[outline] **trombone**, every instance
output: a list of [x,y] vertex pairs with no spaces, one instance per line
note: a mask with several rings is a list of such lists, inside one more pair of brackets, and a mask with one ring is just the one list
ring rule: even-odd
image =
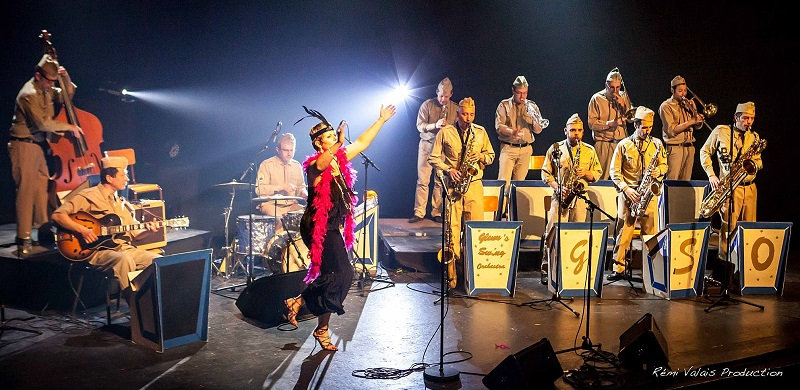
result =
[[[698,130],[704,125],[711,131],[713,130],[705,120],[716,115],[718,111],[718,106],[713,103],[705,104],[687,85],[687,93],[692,95],[692,98],[681,97],[680,103],[682,108],[690,113],[693,117],[697,117],[699,115],[703,115],[704,119],[701,123],[696,124],[692,127],[696,130]],[[699,113],[697,107],[701,107],[702,113]]]
[[[624,78],[621,78],[621,92],[619,96],[622,97],[622,92],[626,96],[631,106],[631,108],[623,112],[624,107],[617,97],[614,98],[614,105],[619,114],[622,115],[627,123],[632,123],[634,119],[636,110],[637,107],[633,105],[629,94],[627,89],[625,85]],[[619,68],[616,67],[612,69],[612,73],[613,71],[619,72]]]

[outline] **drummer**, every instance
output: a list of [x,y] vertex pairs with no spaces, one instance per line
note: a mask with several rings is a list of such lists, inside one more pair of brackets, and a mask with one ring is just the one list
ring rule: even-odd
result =
[[[276,147],[276,155],[261,162],[258,170],[256,192],[259,197],[266,197],[275,195],[296,196],[307,199],[307,188],[301,164],[293,159],[296,147],[296,139],[291,133],[284,133],[278,139]],[[259,203],[257,208],[264,215],[281,217],[290,211],[301,211],[305,208],[296,200],[277,200]],[[277,222],[276,230],[282,230],[281,222]]]

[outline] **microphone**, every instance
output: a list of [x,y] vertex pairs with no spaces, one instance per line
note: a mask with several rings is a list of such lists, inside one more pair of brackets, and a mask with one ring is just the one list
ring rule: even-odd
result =
[[282,123],[283,122],[279,121],[276,126],[275,130],[273,133],[272,137],[272,141],[273,145],[277,140],[277,137],[280,132],[280,129],[282,125]]
[[558,159],[560,158],[561,154],[560,147],[559,149],[559,145],[557,142],[552,145],[553,151],[552,149],[552,154],[553,158]]

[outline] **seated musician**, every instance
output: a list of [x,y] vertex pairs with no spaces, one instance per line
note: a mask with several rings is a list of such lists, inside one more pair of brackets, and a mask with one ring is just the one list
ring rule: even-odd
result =
[[[589,183],[595,183],[602,175],[602,169],[597,155],[593,146],[581,142],[584,132],[584,124],[576,112],[567,120],[564,132],[567,138],[563,141],[550,146],[546,153],[541,173],[543,182],[552,188],[554,193],[548,214],[547,226],[545,230],[545,238],[552,228],[558,222],[559,203],[557,195],[560,187],[562,192],[561,222],[584,222],[586,218],[586,202],[575,195],[572,200],[565,204],[572,189],[569,183],[574,178],[574,183],[580,183],[586,189]],[[543,276],[547,275],[549,262],[549,250],[544,249],[545,256],[542,262],[542,270]]]
[[[123,157],[106,157],[102,159],[101,182],[96,186],[84,189],[63,203],[51,216],[52,220],[62,228],[80,235],[85,242],[90,243],[97,241],[98,237],[92,230],[72,220],[69,216],[82,210],[99,219],[111,214],[119,216],[122,224],[127,225],[136,223],[129,204],[125,199],[118,196],[117,191],[123,190],[127,186],[128,178],[126,170],[128,163],[127,159]],[[130,292],[129,285],[128,272],[145,269],[158,254],[137,248],[130,244],[133,237],[143,231],[123,233],[117,249],[98,249],[85,260],[91,264],[104,270],[112,269],[120,284],[123,294],[126,298]],[[151,231],[157,230],[154,222],[147,222],[147,229]]]
[[[293,159],[296,147],[295,137],[289,133],[285,133],[278,138],[276,149],[276,155],[263,161],[258,168],[256,193],[260,198],[274,195],[297,196],[307,199],[307,189],[301,164]],[[289,212],[303,210],[303,206],[296,200],[280,200],[260,203],[257,207],[262,214],[281,217]],[[281,229],[280,222],[276,228]]]
[[618,211],[616,224],[617,236],[614,251],[614,269],[608,278],[609,282],[622,279],[626,270],[625,255],[630,248],[637,219],[641,227],[641,235],[656,235],[657,200],[655,196],[643,207],[644,211],[640,217],[631,216],[630,206],[639,202],[643,194],[638,191],[639,184],[644,178],[650,168],[650,176],[657,181],[662,181],[667,171],[667,159],[665,149],[661,141],[651,136],[655,112],[643,106],[639,106],[636,110],[634,120],[635,133],[618,143],[611,160],[610,177],[618,191],[617,202]]

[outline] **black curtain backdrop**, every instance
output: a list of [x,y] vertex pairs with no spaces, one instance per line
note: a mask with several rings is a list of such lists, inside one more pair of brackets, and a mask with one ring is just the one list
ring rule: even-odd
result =
[[[158,182],[164,189],[168,216],[188,215],[194,228],[211,230],[220,235],[229,194],[211,186],[238,178],[251,160],[257,163],[274,152],[260,153],[278,121],[298,138],[297,159],[301,161],[312,152],[306,133],[313,124],[309,119],[292,126],[303,115],[302,104],[321,111],[334,123],[347,118],[353,139],[377,118],[379,107],[397,81],[406,82],[415,95],[401,106],[367,152],[382,171],[369,170],[369,187],[379,193],[382,217],[411,217],[418,137],[414,122],[421,101],[433,96],[436,83],[446,75],[454,82],[454,101],[470,95],[477,101],[477,120],[494,136],[494,112],[499,101],[510,96],[511,81],[524,74],[531,84],[529,98],[535,101],[552,124],[538,137],[533,152],[541,155],[550,144],[563,138],[564,121],[574,112],[586,120],[588,99],[602,87],[608,70],[619,66],[634,104],[655,109],[670,96],[669,81],[679,73],[705,102],[718,103],[719,113],[710,124],[731,124],[736,103],[756,102],[755,130],[770,143],[763,154],[764,170],[759,173],[759,221],[796,221],[797,178],[785,173],[794,170],[797,140],[793,107],[797,107],[797,35],[787,3],[702,1],[688,4],[647,1],[478,1],[472,2],[424,1],[325,1],[291,2],[247,1],[224,2],[80,1],[66,2],[15,1],[1,6],[4,31],[1,50],[4,54],[0,108],[10,126],[16,93],[31,74],[43,50],[37,37],[42,28],[51,32],[62,63],[78,86],[75,105],[98,116],[104,126],[104,150],[134,146],[137,152],[136,176],[141,182]],[[0,223],[14,223],[14,194],[7,149],[3,147],[0,162]],[[152,98],[127,103],[100,89],[146,91]],[[233,216],[248,213],[247,194],[240,195]],[[708,130],[696,131],[698,148],[708,136]],[[707,179],[696,160],[693,179]],[[487,168],[486,178],[497,178],[496,164]],[[654,135],[661,136],[660,123],[657,118]],[[583,141],[592,142],[589,130]],[[364,167],[355,159],[356,170]]]

